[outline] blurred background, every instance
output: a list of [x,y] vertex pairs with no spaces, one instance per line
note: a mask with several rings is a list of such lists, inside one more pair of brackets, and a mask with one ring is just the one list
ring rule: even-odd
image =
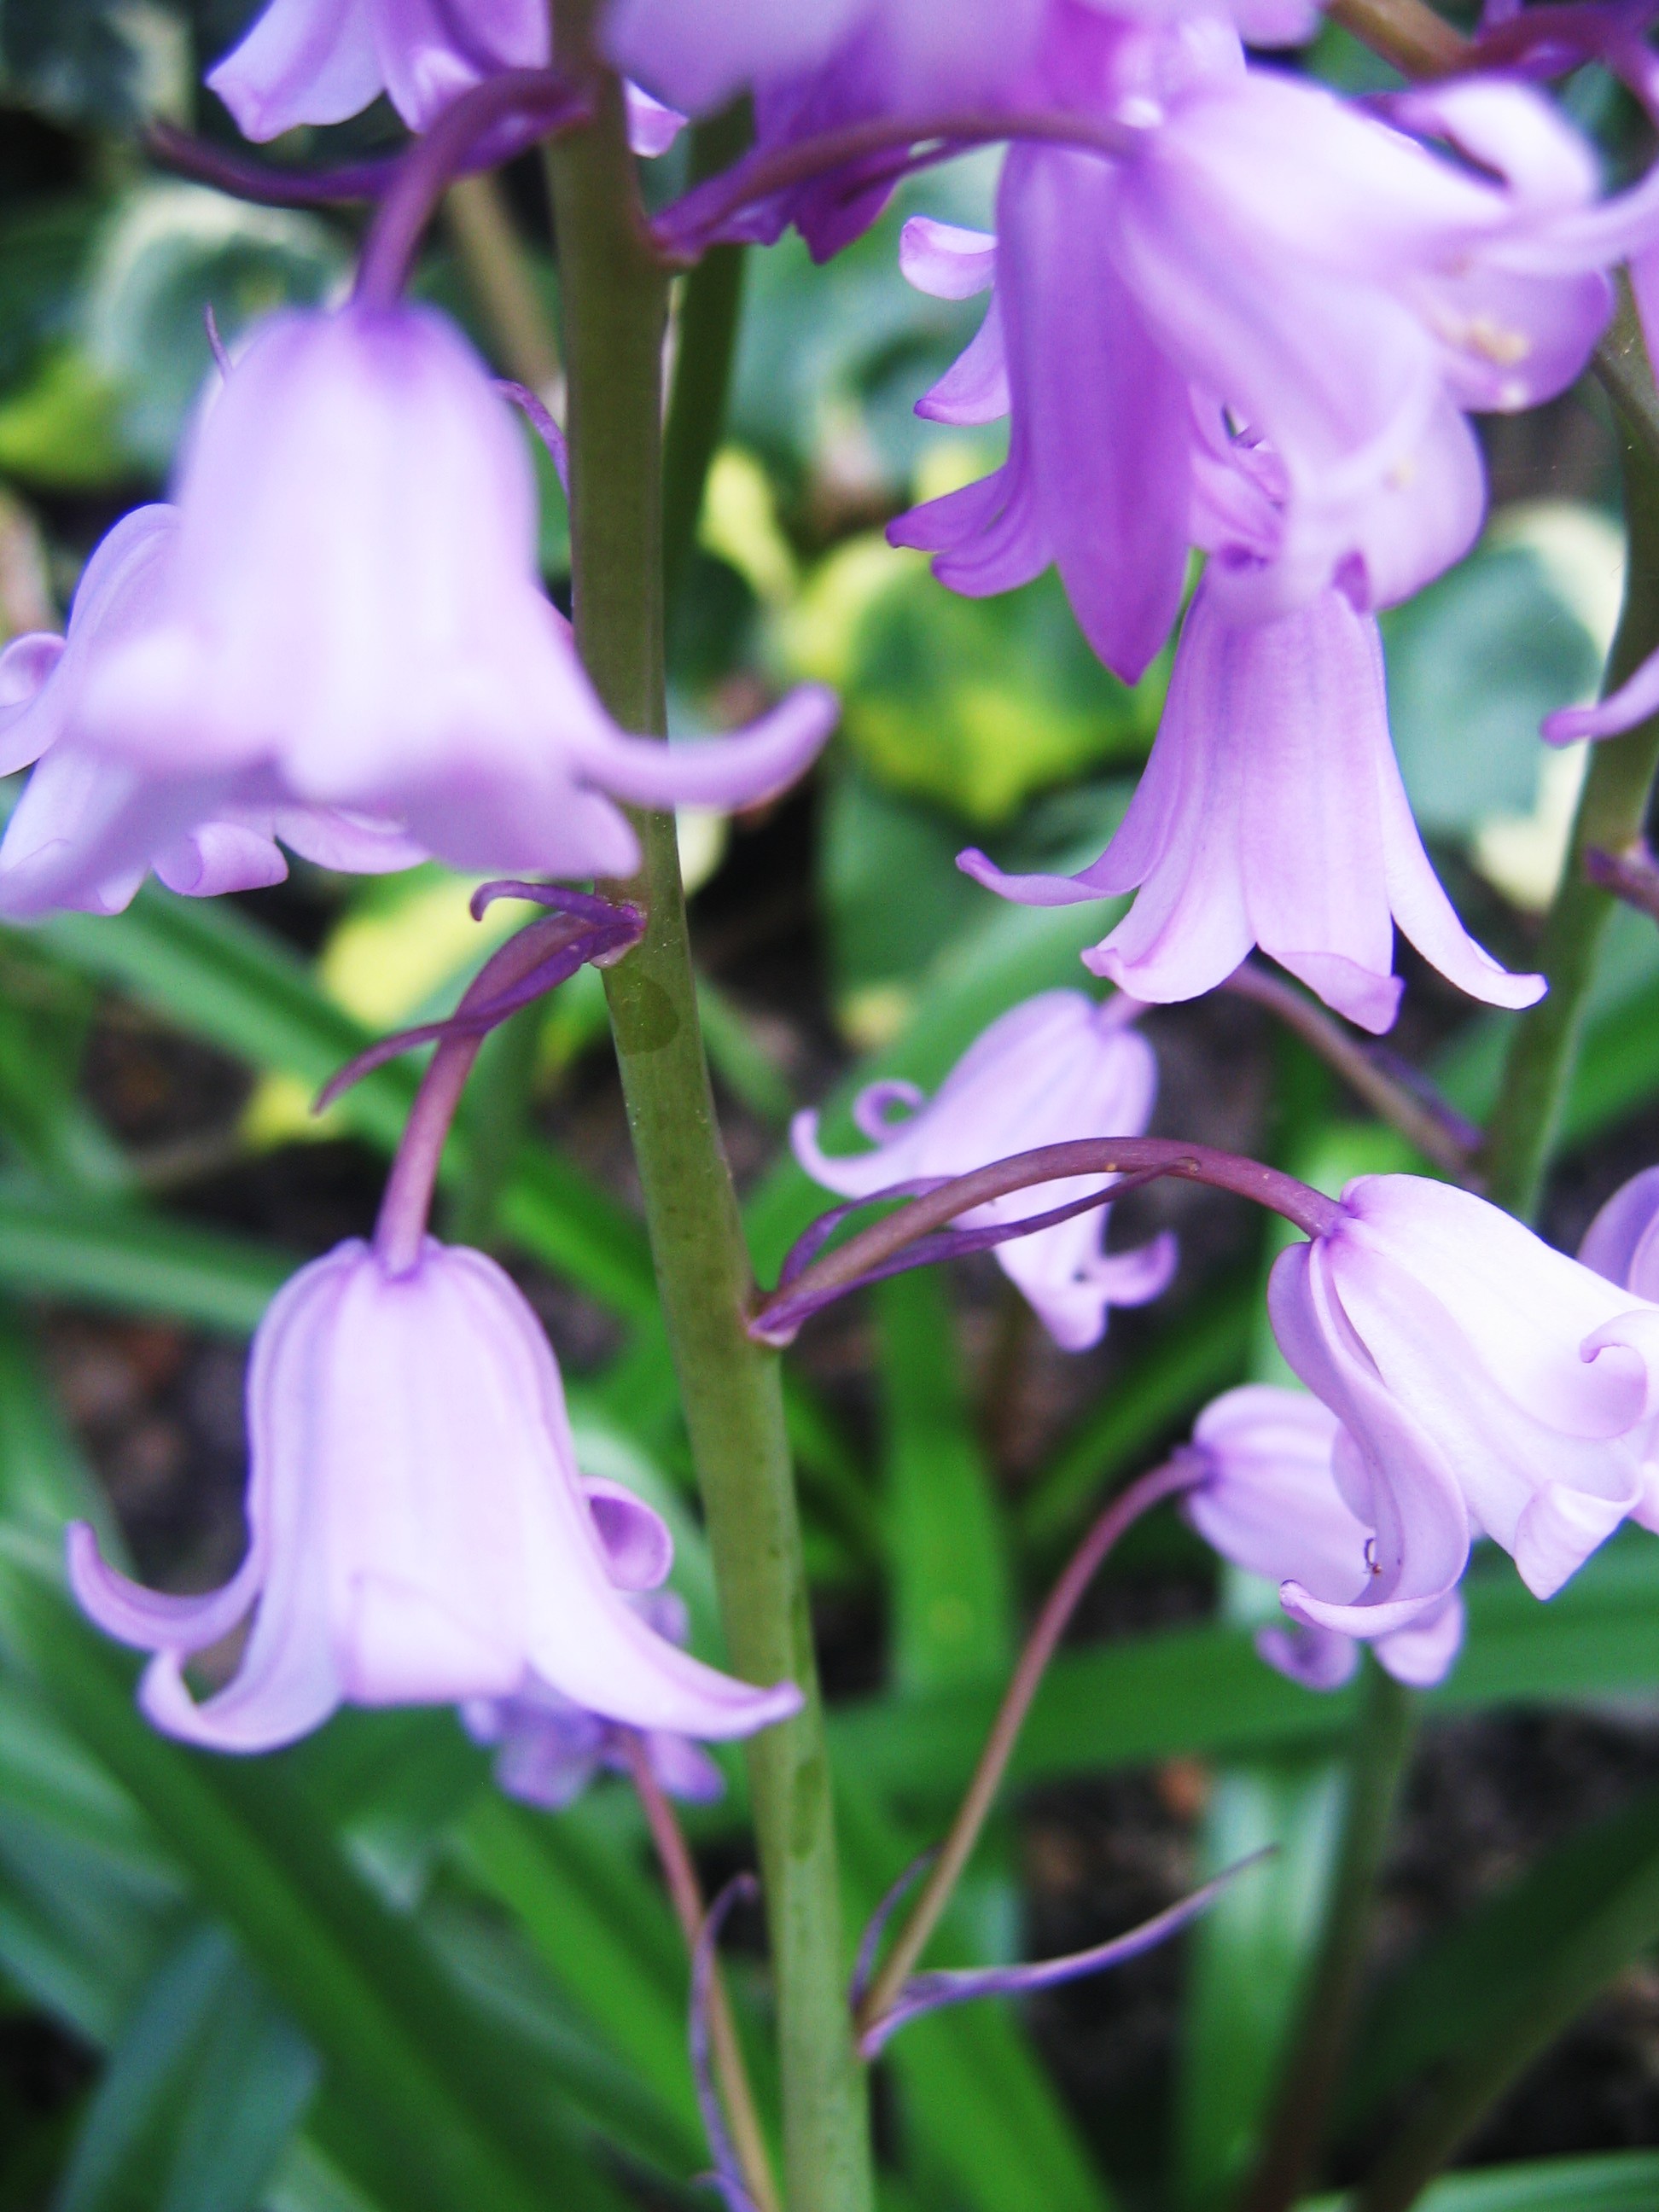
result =
[[[355,2087],[312,1962],[284,1981],[280,1905],[374,1979],[384,1968],[429,2058],[466,2075],[462,2045],[482,2036],[497,2084],[544,2106],[607,2187],[668,2204],[703,2164],[682,2050],[684,1972],[641,1849],[638,1818],[617,1782],[555,1819],[495,1795],[484,1759],[447,1714],[351,1715],[255,1772],[153,1745],[127,1705],[131,1669],[77,1630],[51,1583],[58,1522],[88,1510],[150,1583],[198,1589],[223,1579],[243,1547],[241,1379],[246,1334],[298,1261],[368,1228],[415,1071],[399,1066],[320,1121],[308,1101],[368,1036],[451,1005],[492,939],[466,917],[469,884],[432,869],[350,884],[300,866],[278,888],[211,904],[150,888],[112,920],[65,917],[0,937],[0,2209],[328,2212],[421,2201],[396,2099]],[[1156,726],[1166,668],[1126,690],[1084,645],[1056,581],[975,604],[937,586],[882,526],[916,499],[969,480],[997,458],[997,437],[921,423],[911,408],[975,326],[907,289],[896,264],[908,211],[986,223],[993,156],[906,188],[899,206],[850,252],[815,270],[797,240],[750,258],[730,411],[673,612],[672,714],[678,729],[746,720],[787,683],[815,678],[844,701],[842,733],[809,787],[738,821],[682,821],[703,1008],[734,1166],[763,1279],[821,1202],[787,1159],[785,1133],[800,1106],[826,1103],[830,1141],[850,1145],[846,1103],[878,1073],[933,1083],[995,1013],[1033,991],[1093,988],[1076,954],[1107,926],[1100,911],[1000,908],[955,869],[964,843],[1009,866],[1072,866],[1094,857],[1119,817]],[[947,1930],[959,1956],[1037,1955],[1102,1940],[1264,1839],[1284,1846],[1194,1937],[1016,2015],[984,2008],[909,2031],[881,2091],[895,2208],[1097,2212],[1118,2203],[1204,2212],[1237,2177],[1329,1874],[1347,1697],[1320,1698],[1272,1677],[1252,1656],[1261,1594],[1166,1519],[1137,1533],[1091,1600],[1022,1753],[1020,1790]],[[806,1499],[855,1922],[920,1844],[941,1829],[1024,1617],[1107,1486],[1152,1463],[1206,1398],[1263,1374],[1257,1221],[1196,1190],[1127,1200],[1113,1239],[1170,1224],[1182,1239],[1176,1289],[1158,1305],[1118,1315],[1097,1352],[1059,1353],[988,1262],[892,1284],[813,1324],[792,1367],[791,1410]],[[1478,1565],[1469,1649],[1427,1705],[1351,2073],[1334,2179],[1382,2140],[1425,2075],[1529,1995],[1539,1931],[1588,1931],[1595,1964],[1552,2052],[1497,2104],[1468,2154],[1476,2163],[1659,2146],[1659,1547],[1622,1535],[1553,1607],[1539,1607],[1501,1559]],[[4,0],[0,7],[0,637],[60,625],[87,553],[132,506],[157,495],[210,365],[205,311],[228,342],[282,302],[337,297],[349,276],[356,218],[250,207],[167,174],[139,134],[169,121],[234,144],[228,118],[198,88],[252,11],[244,0]],[[1599,393],[1587,386],[1537,415],[1487,426],[1492,520],[1479,548],[1386,626],[1394,726],[1419,819],[1467,922],[1522,966],[1561,866],[1582,760],[1535,738],[1548,708],[1594,695],[1623,588],[1617,453]],[[702,1649],[719,1650],[601,999],[591,970],[493,1042],[447,1185],[448,1232],[489,1245],[543,1315],[571,1385],[585,1466],[636,1484],[673,1515]],[[1164,1072],[1155,1129],[1269,1156],[1328,1186],[1409,1160],[1260,1009],[1224,995],[1145,1022]],[[1547,1232],[1571,1249],[1595,1206],[1659,1154],[1659,931],[1621,915],[1593,1008]],[[546,198],[535,159],[453,195],[418,288],[459,318],[502,372],[557,390],[557,285]],[[1507,1017],[1471,1009],[1402,947],[1406,1011],[1390,1043],[1477,1119],[1491,1101]],[[296,137],[271,158],[325,167],[397,143],[390,111]],[[1617,164],[1635,136],[1620,94],[1594,70],[1565,96]],[[696,1838],[711,1879],[743,1864],[740,1771]],[[540,453],[544,568],[567,605],[568,536],[558,486]],[[1337,31],[1308,64],[1350,88],[1386,75]],[[357,1956],[368,1926],[418,1951],[420,1971]],[[758,1953],[744,1952],[742,1995],[763,2018]],[[684,150],[654,166],[651,190],[683,180]]]

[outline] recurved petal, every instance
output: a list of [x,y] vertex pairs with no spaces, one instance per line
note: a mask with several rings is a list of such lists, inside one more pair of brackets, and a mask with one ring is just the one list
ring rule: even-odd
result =
[[1430,1688],[1441,1682],[1449,1672],[1461,1650],[1465,1630],[1465,1608],[1461,1593],[1454,1591],[1439,1609],[1429,1611],[1408,1626],[1378,1638],[1374,1648],[1380,1664],[1397,1680],[1412,1687]]
[[246,1616],[257,1596],[265,1568],[261,1548],[255,1543],[234,1576],[217,1590],[192,1597],[155,1592],[133,1582],[103,1561],[94,1530],[86,1522],[76,1522],[66,1529],[66,1565],[70,1587],[83,1611],[105,1632],[119,1641],[139,1649],[189,1654],[204,1650],[229,1633]]
[[906,222],[901,234],[899,257],[902,273],[913,287],[928,296],[953,301],[964,300],[988,289],[995,281],[997,240],[995,234],[975,230],[915,216]]
[[836,695],[819,684],[798,687],[769,714],[741,733],[688,744],[666,744],[589,724],[577,734],[570,750],[583,775],[615,796],[641,805],[663,807],[684,805],[731,808],[754,804],[784,789],[810,767],[835,727],[841,710]]
[[373,27],[371,0],[271,0],[241,40],[207,76],[207,85],[226,103],[246,138],[267,142],[301,125],[342,122],[370,105],[384,86]]
[[1589,706],[1557,710],[1545,718],[1540,732],[1547,743],[1559,747],[1584,738],[1597,739],[1622,733],[1640,725],[1659,710],[1659,653],[1641,663],[1631,677],[1601,702]]
[[662,1516],[634,1492],[618,1483],[598,1478],[583,1477],[580,1483],[613,1581],[618,1589],[633,1591],[655,1590],[665,1582],[673,1565],[673,1539]]
[[1352,1637],[1312,1623],[1295,1623],[1286,1626],[1275,1624],[1259,1630],[1254,1640],[1258,1655],[1269,1665],[1302,1686],[1322,1692],[1334,1692],[1352,1679],[1359,1662],[1359,1643]]
[[1659,1167],[1653,1167],[1631,1178],[1603,1205],[1592,1221],[1578,1249],[1578,1261],[1607,1281],[1649,1299],[1659,1293]]

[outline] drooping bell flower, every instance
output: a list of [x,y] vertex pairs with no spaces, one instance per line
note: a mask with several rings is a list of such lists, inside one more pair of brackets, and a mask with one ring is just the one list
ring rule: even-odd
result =
[[[949,586],[975,598],[1012,589],[1055,565],[1085,634],[1103,661],[1127,682],[1136,682],[1162,647],[1181,605],[1189,538],[1193,436],[1187,380],[1151,337],[1112,261],[1112,209],[1120,185],[1116,168],[1087,155],[1014,147],[1004,164],[996,255],[996,312],[943,386],[921,404],[936,420],[983,421],[1004,395],[1011,424],[1008,458],[992,475],[933,502],[889,528],[893,543],[934,552],[934,574]],[[988,268],[986,252],[922,253],[915,240],[906,272],[933,290]]]
[[1411,1176],[1368,1176],[1346,1187],[1334,1226],[1280,1254],[1270,1278],[1269,1310],[1275,1336],[1291,1367],[1340,1422],[1346,1439],[1333,1455],[1333,1474],[1348,1509],[1372,1532],[1370,1584],[1356,1599],[1339,1602],[1290,1577],[1281,1595],[1294,1616],[1350,1635],[1376,1636],[1436,1614],[1462,1577],[1472,1537],[1484,1533],[1509,1552],[1534,1595],[1552,1596],[1643,1498],[1643,1444],[1659,1406],[1659,1308],[1549,1248],[1514,1218],[1468,1192]]
[[460,332],[428,307],[356,302],[334,313],[284,310],[266,321],[198,418],[179,471],[177,538],[157,571],[154,601],[142,629],[89,656],[74,725],[77,742],[149,780],[244,778],[274,803],[333,808],[396,822],[433,855],[461,870],[583,877],[626,875],[637,865],[638,843],[617,803],[732,806],[768,796],[793,779],[818,750],[835,719],[829,693],[800,690],[747,733],[698,744],[669,745],[624,735],[603,711],[538,574],[536,481],[518,421]]
[[[1211,1403],[1196,1422],[1190,1448],[1206,1468],[1205,1480],[1184,1497],[1181,1510],[1215,1552],[1242,1570],[1352,1607],[1371,1582],[1375,1532],[1351,1509],[1334,1473],[1334,1455],[1346,1447],[1345,1433],[1329,1408],[1304,1391],[1258,1383],[1233,1389]],[[1379,1663],[1402,1682],[1425,1688],[1445,1678],[1461,1648],[1464,1623],[1462,1597],[1455,1589],[1408,1624],[1375,1635],[1371,1643]],[[1356,1637],[1304,1620],[1261,1629],[1255,1640],[1260,1655],[1278,1670],[1310,1688],[1333,1691],[1351,1679],[1359,1661]]]
[[[796,1156],[813,1180],[848,1198],[860,1199],[897,1183],[963,1173],[1010,1153],[1067,1139],[1095,1135],[1135,1135],[1145,1130],[1155,1102],[1158,1071],[1153,1050],[1130,1024],[1139,1008],[1121,996],[1098,1006],[1079,993],[1055,991],[1037,995],[999,1018],[972,1044],[930,1100],[908,1083],[881,1082],[863,1091],[854,1108],[854,1122],[876,1149],[839,1158],[823,1152],[816,1111],[798,1115],[790,1133]],[[1175,1240],[1166,1233],[1132,1251],[1109,1255],[1103,1250],[1108,1208],[1102,1207],[998,1247],[996,1260],[1063,1349],[1080,1351],[1100,1340],[1111,1306],[1146,1304],[1166,1289],[1177,1263]],[[963,1228],[1019,1220],[1039,1210],[1028,1192],[975,1209],[960,1218]],[[1044,1187],[1041,1211],[1105,1188],[1110,1177],[1072,1179]]]
[[[1339,583],[1358,606],[1374,610],[1407,597],[1468,550],[1485,513],[1485,477],[1468,411],[1515,411],[1555,395],[1577,378],[1613,308],[1607,270],[1655,224],[1642,192],[1599,204],[1594,151],[1538,94],[1515,83],[1469,82],[1401,97],[1386,121],[1307,82],[1243,66],[1237,48],[1213,36],[1164,46],[1153,74],[1117,105],[1135,123],[1116,159],[1031,145],[1010,154],[1000,187],[993,314],[952,377],[977,394],[993,391],[997,356],[1006,356],[1011,450],[1000,470],[892,525],[894,541],[933,551],[940,579],[967,592],[1004,589],[1055,560],[1085,632],[1109,667],[1133,681],[1148,658],[1138,617],[1146,601],[1166,606],[1188,543],[1204,547],[1237,617],[1270,617]],[[1073,506],[1061,453],[1101,487],[1142,486],[1126,614],[1121,535],[1091,544]],[[951,421],[946,382],[920,409]],[[907,265],[932,291],[940,255]]]
[[1458,988],[1488,1003],[1513,1007],[1532,1004],[1546,988],[1540,976],[1509,975],[1468,936],[1431,867],[1413,821],[1389,739],[1381,641],[1375,623],[1332,589],[1302,611],[1272,621],[1233,623],[1207,571],[1186,617],[1154,750],[1125,818],[1101,858],[1075,877],[1006,876],[978,851],[964,852],[959,865],[986,886],[1022,903],[1052,906],[1138,893],[1131,911],[1085,959],[1089,967],[1144,1000],[1192,999],[1218,986],[1258,945],[1347,1018],[1376,1033],[1391,1025],[1402,988],[1392,972],[1395,925]]
[[[504,1794],[550,1812],[562,1810],[579,1798],[602,1771],[629,1771],[630,1762],[623,1729],[533,1677],[510,1698],[471,1699],[461,1707],[462,1723],[475,1741],[495,1751],[494,1778]],[[687,1736],[654,1729],[639,1738],[658,1785],[671,1796],[694,1802],[714,1802],[724,1792],[724,1777],[702,1747]],[[672,1591],[658,1590],[631,1595],[628,1601],[654,1634],[682,1648],[687,1641],[688,1622],[684,1603]]]
[[283,881],[288,865],[277,841],[319,865],[358,872],[380,872],[413,866],[426,855],[398,826],[324,808],[271,801],[260,777],[222,773],[152,779],[111,763],[79,741],[79,708],[88,675],[98,661],[142,632],[155,607],[162,565],[177,534],[176,512],[157,504],[137,510],[117,525],[96,550],[78,586],[65,638],[35,634],[15,640],[0,655],[0,775],[33,764],[33,771],[0,842],[0,914],[16,920],[66,908],[107,915],[124,909],[151,870],[171,889],[193,896],[251,889]]
[[[220,1750],[255,1753],[305,1735],[343,1702],[372,1706],[520,1698],[538,1682],[608,1721],[709,1740],[744,1736],[793,1713],[801,1701],[792,1684],[755,1689],[699,1662],[648,1626],[624,1594],[659,1585],[672,1560],[672,1540],[659,1518],[625,1489],[580,1477],[557,1367],[537,1319],[504,1272],[481,1254],[427,1239],[412,1269],[393,1274],[377,1251],[353,1239],[301,1271],[277,1296],[256,1334],[248,1381],[248,1553],[231,1582],[204,1597],[165,1596],[135,1584],[101,1561],[90,1528],[76,1523],[68,1540],[70,1582],[82,1608],[112,1637],[155,1653],[139,1688],[142,1708],[163,1731]],[[183,1662],[228,1635],[252,1612],[253,1625],[235,1675],[204,1703],[187,1686]]]
[[[209,73],[205,82],[228,106],[246,138],[264,143],[302,125],[331,125],[357,115],[384,92],[410,129],[423,132],[447,106],[486,78],[507,70],[546,69],[551,59],[550,9],[544,0],[270,0],[240,40]],[[667,149],[684,118],[630,87],[629,122],[635,152],[652,156]]]
[[[1659,1169],[1648,1169],[1629,1180],[1601,1206],[1587,1231],[1577,1253],[1580,1262],[1620,1288],[1650,1302],[1659,1302]],[[1630,1516],[1649,1529],[1659,1532],[1659,1422],[1655,1422],[1640,1438],[1644,1492]]]
[[1188,20],[1231,21],[1251,43],[1271,46],[1298,44],[1317,27],[1318,9],[1304,0],[959,0],[945,10],[933,0],[830,0],[811,8],[792,7],[787,0],[726,0],[714,17],[696,0],[610,0],[605,32],[608,49],[621,68],[678,108],[705,113],[745,89],[757,94],[757,134],[763,143],[868,116],[936,113],[949,104],[1005,109],[1052,88],[1081,40],[1093,40],[1101,32],[1161,30]]

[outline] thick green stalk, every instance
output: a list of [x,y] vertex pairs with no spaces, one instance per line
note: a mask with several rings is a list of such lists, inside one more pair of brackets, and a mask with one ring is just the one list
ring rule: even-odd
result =
[[1344,2061],[1369,1940],[1377,1875],[1388,1841],[1394,1805],[1408,1754],[1413,1719],[1411,1694],[1367,1654],[1365,1693],[1352,1739],[1347,1789],[1339,1857],[1321,1945],[1288,2047],[1277,2100],[1253,2173],[1239,2200],[1239,2212],[1286,2212],[1302,2194],[1321,2148]]
[[[1492,1199],[1526,1218],[1534,1215],[1563,1115],[1580,1044],[1588,995],[1615,901],[1585,876],[1583,856],[1592,848],[1620,853],[1644,833],[1659,750],[1659,717],[1626,733],[1592,745],[1563,878],[1546,925],[1539,962],[1550,983],[1547,997],[1517,1020],[1482,1163],[1486,1188]],[[1616,689],[1659,644],[1659,462],[1643,425],[1619,410],[1629,556],[1624,609],[1607,671],[1607,689]]]
[[[606,976],[615,1040],[662,1302],[704,1500],[730,1656],[738,1673],[760,1684],[792,1677],[806,1696],[802,1715],[749,1746],[750,1771],[778,1993],[787,2200],[793,2212],[868,2212],[873,2198],[865,2081],[852,2047],[830,1778],[811,1638],[800,1533],[776,1359],[750,1343],[744,1327],[750,1269],[713,1105],[699,1024],[672,817],[651,814],[637,819],[644,863],[623,890],[649,915],[642,945]],[[579,647],[603,700],[619,721],[637,732],[664,729],[663,610],[659,414],[666,283],[643,242],[618,84],[605,78],[595,125],[563,140],[551,157],[569,376],[575,616]],[[556,0],[557,50],[568,58],[586,51],[586,0]]]

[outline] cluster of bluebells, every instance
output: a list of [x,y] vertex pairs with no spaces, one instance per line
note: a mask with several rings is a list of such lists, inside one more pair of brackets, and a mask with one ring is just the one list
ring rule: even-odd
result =
[[[1258,945],[1350,1021],[1379,1033],[1395,1018],[1395,929],[1474,998],[1523,1007],[1543,981],[1507,972],[1466,933],[1424,850],[1393,758],[1377,617],[1462,557],[1481,528],[1486,482],[1471,416],[1533,407],[1571,386],[1608,321],[1620,263],[1659,321],[1659,178],[1604,196],[1592,149],[1524,74],[1482,73],[1362,106],[1249,49],[1294,46],[1316,27],[1307,0],[611,1],[599,33],[628,89],[635,149],[661,152],[684,118],[752,96],[755,149],[663,219],[665,253],[798,228],[821,258],[863,233],[915,158],[1005,138],[994,234],[911,222],[902,273],[927,294],[988,300],[978,334],[917,409],[944,425],[1008,424],[1002,465],[890,526],[956,592],[1005,592],[1054,566],[1096,653],[1132,682],[1179,631],[1164,721],[1136,797],[1104,854],[1075,877],[1009,876],[974,852],[961,865],[994,893],[1031,904],[1134,899],[1085,962],[1119,996],[1051,992],[994,1024],[935,1092],[878,1084],[854,1111],[867,1152],[831,1155],[808,1115],[793,1135],[807,1170],[847,1198],[931,1182],[1043,1143],[1143,1132],[1158,1085],[1139,1011],[1211,990]],[[578,880],[627,877],[640,858],[625,805],[746,805],[804,771],[833,727],[834,700],[808,687],[740,734],[668,747],[614,725],[538,573],[537,486],[520,422],[464,337],[378,275],[343,306],[270,316],[200,398],[168,501],[126,517],[88,562],[64,637],[26,636],[0,655],[0,772],[33,770],[0,847],[0,915],[119,910],[152,872],[173,891],[207,896],[280,879],[286,848],[331,868],[374,872],[434,858],[461,870]],[[259,1330],[249,1382],[249,1552],[222,1590],[186,1600],[138,1589],[74,1531],[70,1570],[81,1603],[109,1632],[154,1654],[140,1695],[159,1727],[219,1749],[255,1751],[303,1735],[343,1703],[455,1703],[510,1790],[551,1806],[642,1746],[664,1787],[697,1796],[718,1782],[697,1741],[750,1735],[797,1709],[793,1686],[743,1685],[687,1654],[663,1523],[635,1498],[579,1474],[553,1354],[523,1298],[492,1261],[409,1231],[341,1247],[295,1277]],[[1278,1583],[1288,1622],[1263,1635],[1264,1656],[1310,1685],[1344,1680],[1362,1640],[1403,1680],[1435,1680],[1455,1656],[1470,1544],[1489,1537],[1547,1598],[1626,1517],[1659,1525],[1659,1190],[1643,1176],[1611,1202],[1574,1261],[1473,1195],[1408,1176],[1355,1182],[1273,1269],[1273,1327],[1304,1391],[1255,1387],[1219,1399],[1197,1423],[1192,1522],[1229,1559]],[[344,118],[385,93],[416,135],[503,72],[557,70],[544,0],[272,0],[210,80],[251,138]],[[1065,1349],[1096,1343],[1113,1307],[1156,1297],[1176,1264],[1170,1239],[1109,1254],[1101,1206],[1000,1248],[1003,1268]],[[1653,711],[1653,665],[1599,709],[1556,718],[1554,738],[1607,735]],[[234,1672],[202,1700],[184,1670],[252,1619]],[[1650,69],[1623,14],[1618,64],[1650,96]],[[1024,1199],[982,1206],[980,1226],[1017,1223]],[[1055,1198],[1097,1196],[1106,1176],[1073,1179]]]

